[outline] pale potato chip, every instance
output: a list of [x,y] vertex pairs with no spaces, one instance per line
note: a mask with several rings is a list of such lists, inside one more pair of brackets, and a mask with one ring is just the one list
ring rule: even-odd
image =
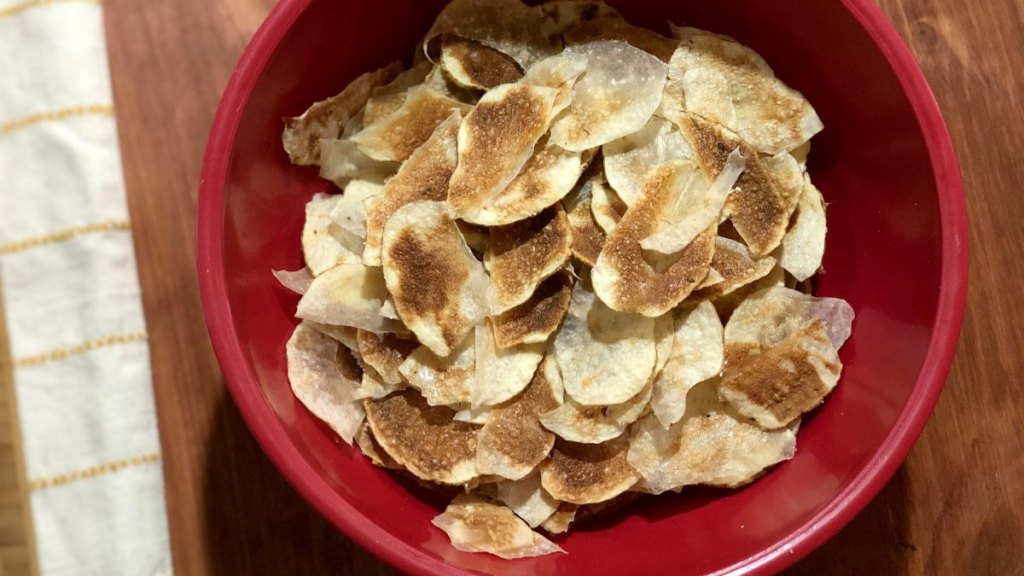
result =
[[330,218],[339,228],[338,238],[349,251],[360,256],[360,260],[365,245],[366,231],[366,201],[380,193],[383,189],[383,185],[364,180],[353,180],[345,188],[342,196],[335,205],[330,214]]
[[343,233],[330,217],[330,213],[341,199],[340,195],[317,194],[306,204],[305,213],[306,217],[301,237],[304,258],[307,266],[314,277],[340,264],[356,264],[360,262],[360,258],[344,246],[342,239]]
[[670,311],[654,319],[654,336],[656,348],[656,361],[654,370],[652,374],[652,378],[657,378],[667,363],[672,352],[674,340],[675,324],[674,314]]
[[496,345],[500,348],[507,348],[521,344],[544,343],[558,328],[570,305],[573,282],[572,275],[565,269],[544,280],[526,302],[491,318]]
[[605,144],[602,148],[604,163],[604,172],[608,182],[626,205],[631,206],[635,201],[645,180],[653,168],[668,161],[689,159],[693,159],[693,152],[674,124],[658,116],[652,116],[646,125],[636,132]]
[[598,0],[551,0],[540,5],[540,9],[548,18],[549,33],[553,35],[561,34],[568,26],[581,22],[586,22],[608,18],[621,18],[620,14],[613,8]]
[[330,426],[346,443],[351,444],[364,418],[364,410],[355,397],[355,393],[360,377],[358,364],[346,350],[340,349],[337,341],[301,323],[295,329],[286,346],[288,375],[293,393],[312,414]]
[[454,0],[449,2],[438,16],[425,38],[427,42],[444,32],[474,40],[510,56],[524,69],[529,67],[533,62],[556,53],[556,47],[544,32],[544,14],[535,8],[529,7],[518,0]]
[[594,175],[584,178],[563,201],[563,205],[566,209],[572,233],[572,256],[587,266],[592,267],[596,264],[597,259],[604,244],[606,236],[594,220],[592,212],[592,191],[594,178],[604,177],[595,171]]
[[473,407],[497,405],[519,394],[530,382],[537,368],[544,356],[544,343],[526,344],[501,349],[495,344],[493,332],[488,324],[485,323],[476,327],[475,335],[476,361],[475,384],[472,389],[471,402]]
[[660,316],[683,301],[706,276],[713,256],[716,225],[712,225],[680,252],[652,265],[646,258],[640,242],[656,230],[660,222],[674,207],[678,187],[685,183],[685,175],[691,171],[685,162],[674,161],[665,163],[654,170],[644,186],[635,206],[628,210],[606,241],[592,273],[593,288],[602,301],[614,310],[653,317]]
[[364,455],[368,457],[374,465],[392,470],[404,470],[405,468],[388,455],[379,445],[373,435],[369,425],[364,423],[361,427],[355,438],[356,443]]
[[426,347],[421,346],[412,352],[399,367],[399,372],[411,386],[420,391],[430,405],[454,405],[468,403],[471,398],[476,362],[474,335],[467,335],[457,348],[445,357],[439,357]]
[[778,262],[773,256],[767,256],[755,259],[746,246],[739,242],[721,236],[716,238],[714,255],[711,266],[719,276],[719,280],[694,292],[692,298],[713,300],[750,284],[767,276],[776,266]]
[[442,201],[447,197],[449,180],[455,169],[457,161],[456,140],[461,117],[456,111],[439,125],[429,139],[409,157],[396,175],[387,182],[380,193],[365,201],[367,210],[365,246],[362,256],[364,264],[371,266],[381,266],[380,254],[385,224],[398,209],[412,202],[424,200]]
[[628,439],[620,438],[601,444],[580,444],[560,440],[556,442],[551,457],[541,469],[542,486],[554,499],[579,505],[596,503],[610,500],[630,489],[640,477],[626,460],[629,444]]
[[539,473],[535,473],[521,479],[499,482],[497,486],[497,499],[503,503],[532,528],[536,528],[553,515],[559,506],[559,502],[546,493],[542,488]]
[[796,148],[790,151],[790,155],[794,158],[800,168],[806,173],[807,163],[812,144],[810,139],[807,142]]
[[652,387],[649,383],[637,395],[623,403],[607,406],[584,406],[570,399],[566,400],[564,404],[540,416],[540,421],[543,426],[561,438],[573,442],[591,444],[599,444],[621,436],[630,424],[637,420],[647,407],[652,397]]
[[300,295],[305,294],[312,282],[314,277],[307,267],[302,268],[294,271],[282,270],[271,270],[274,276],[282,286],[295,293]]
[[782,152],[774,156],[764,158],[764,163],[777,189],[785,202],[787,218],[792,216],[800,199],[804,186],[804,170],[794,156],[787,152]]
[[598,178],[591,181],[591,209],[594,220],[599,228],[607,235],[611,234],[629,207],[609,185],[604,179]]
[[738,150],[745,159],[744,169],[736,184],[736,191],[728,197],[725,211],[737,231],[756,256],[763,256],[774,250],[780,243],[788,227],[790,212],[790,203],[775,181],[771,171],[762,158],[736,135],[719,126],[692,115],[684,115],[674,119],[691,146],[702,169],[709,179],[717,178],[726,166],[730,151]]
[[349,326],[375,332],[404,332],[408,330],[400,322],[386,318],[380,314],[381,306],[389,294],[380,268],[368,268],[360,264],[342,264],[328,270],[315,278],[297,305],[296,318],[336,326]]
[[530,158],[537,143],[548,129],[557,89],[519,83],[499,86],[485,93],[475,108],[467,115],[458,131],[458,165],[450,181],[448,189],[448,203],[454,215],[468,222],[479,223],[476,217],[484,205],[494,200],[513,180]]
[[549,355],[534,373],[527,388],[510,400],[492,408],[488,419],[478,435],[477,454],[477,468],[480,473],[497,475],[512,480],[518,480],[528,475],[547,457],[555,442],[555,435],[542,428],[538,419],[539,415],[555,408],[563,402],[557,365]]
[[474,409],[469,404],[465,404],[454,414],[453,419],[457,421],[481,425],[485,425],[490,418],[493,407],[488,406],[484,406]]
[[678,41],[666,37],[651,30],[632,25],[617,16],[587,20],[581,19],[566,27],[563,32],[563,36],[566,46],[584,45],[593,42],[615,40],[625,42],[654,56],[664,63],[670,62],[678,45]]
[[825,246],[825,240],[827,229],[824,201],[819,191],[810,181],[810,177],[806,175],[794,222],[782,241],[782,248],[779,261],[782,267],[798,281],[805,281],[816,273],[821,267]]
[[399,169],[399,162],[374,160],[361,151],[355,143],[345,137],[340,139],[321,139],[319,143],[320,157],[320,177],[331,181],[340,188],[346,188],[354,180],[363,180],[376,183],[382,183]]
[[304,320],[303,324],[318,331],[336,340],[351,352],[357,361],[361,362],[362,360],[358,350],[357,337],[358,329],[348,326],[337,326],[319,323],[314,321]]
[[517,82],[525,73],[514,59],[504,53],[476,41],[449,34],[442,34],[440,40],[440,57],[439,64],[449,78],[461,87],[480,90],[486,90],[502,84]]
[[649,120],[659,105],[666,78],[667,66],[655,57],[624,42],[615,40],[595,42],[568,48],[567,52],[587,55],[588,59],[586,73],[574,84],[572,99],[566,113],[554,122],[551,128],[551,142],[565,149],[578,152],[597,147],[641,129]]
[[390,83],[376,87],[372,91],[370,97],[367,101],[363,113],[363,126],[368,126],[398,110],[404,102],[410,89],[423,83],[434,67],[430,61],[423,61],[400,73]]
[[824,129],[821,120],[803,96],[780,81],[761,57],[748,48],[731,40],[691,28],[683,28],[681,32],[681,41],[670,63],[670,81],[678,84],[684,96],[683,108],[736,132],[761,153],[774,154],[796,148]]
[[493,504],[477,496],[462,493],[450,503],[444,513],[434,518],[431,522],[448,535],[454,548],[467,552],[486,552],[505,559],[513,559],[540,556],[565,551],[539,534],[533,532],[527,524],[506,507]]
[[578,281],[573,291],[569,311],[553,342],[553,350],[561,372],[565,390],[579,404],[604,406],[626,402],[641,392],[650,379],[656,360],[653,319],[637,315],[619,313],[609,309]]
[[361,400],[367,398],[380,399],[392,393],[407,387],[404,381],[394,382],[396,383],[386,382],[374,368],[368,365],[364,365],[363,372],[360,385],[356,392],[355,397]]
[[751,295],[734,313],[725,331],[726,344],[751,344],[763,349],[784,341],[796,330],[815,320],[822,321],[833,346],[837,351],[850,336],[855,312],[846,301],[836,298],[816,298],[788,288],[772,287]]
[[484,263],[490,275],[488,298],[491,314],[500,314],[527,301],[542,281],[564,267],[571,254],[572,239],[567,216],[561,205],[556,205],[531,218],[505,226],[492,228],[488,248],[484,257]]
[[685,414],[687,393],[696,385],[719,374],[722,369],[724,358],[723,326],[713,305],[705,301],[691,309],[677,309],[674,315],[675,327],[673,335],[670,355],[664,368],[654,382],[651,406],[656,417],[664,428],[677,422]]
[[469,111],[470,107],[426,86],[411,89],[402,105],[398,110],[370,125],[350,139],[361,151],[374,160],[397,162],[405,161],[409,157],[434,134],[436,129],[456,112],[464,114]]
[[389,296],[382,305],[380,310],[380,314],[386,318],[397,320],[401,320],[395,308],[393,299]]
[[554,513],[539,526],[550,534],[558,534],[565,533],[573,522],[577,511],[579,507],[577,505],[562,502]]
[[[701,290],[715,286],[725,281],[725,277],[714,268],[714,258],[712,261],[712,267],[709,269],[708,274],[691,296],[692,297],[699,293]],[[718,247],[716,243],[716,255],[717,253]]]
[[528,69],[521,83],[554,88],[558,90],[552,109],[551,117],[555,119],[572,101],[572,89],[579,78],[587,69],[588,57],[584,54],[564,52],[546,58],[536,63]]
[[403,384],[403,378],[399,371],[399,367],[412,353],[418,346],[417,341],[390,334],[379,334],[359,329],[357,333],[357,343],[363,363],[374,369],[383,381],[390,385],[398,385]]
[[745,166],[745,160],[739,153],[737,149],[730,153],[723,169],[710,185],[696,165],[689,163],[690,169],[685,185],[679,187],[671,208],[659,223],[655,233],[641,240],[640,244],[643,249],[657,252],[661,254],[674,254],[686,247],[699,235],[713,225],[717,224],[726,201]]
[[430,407],[419,393],[414,390],[405,390],[378,400],[367,399],[363,401],[367,421],[380,447],[392,458],[420,479],[443,484],[458,485],[465,483],[477,475],[475,462],[477,426],[453,421],[454,411],[444,406]]
[[713,380],[693,387],[688,396],[686,413],[681,420],[666,429],[653,413],[632,426],[627,461],[641,476],[644,490],[656,494],[698,484],[727,487],[736,487],[752,481],[770,467],[794,456],[796,444],[795,432],[788,428],[769,432],[747,422],[733,413],[718,400]]
[[389,82],[397,76],[402,69],[401,63],[396,61],[384,68],[361,75],[351,82],[342,92],[335,96],[314,104],[299,117],[286,119],[286,126],[282,136],[283,145],[292,163],[301,165],[320,164],[320,142],[322,138],[334,139],[339,137],[347,123],[364,107],[374,87]]

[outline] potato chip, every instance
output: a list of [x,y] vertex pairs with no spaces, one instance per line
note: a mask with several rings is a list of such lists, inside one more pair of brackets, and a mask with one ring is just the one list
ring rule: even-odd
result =
[[423,480],[452,485],[458,485],[468,481],[477,475],[475,462],[477,426],[453,421],[454,411],[444,406],[430,407],[422,396],[414,390],[404,390],[379,400],[364,400],[363,404],[366,414],[366,418],[379,445],[387,454],[417,477]]
[[360,385],[356,392],[355,397],[361,400],[367,398],[380,399],[392,393],[407,387],[404,381],[392,382],[385,381],[377,371],[372,367],[368,365],[364,365],[363,372]]
[[434,518],[431,522],[448,535],[454,548],[467,552],[486,552],[505,559],[513,559],[540,556],[565,551],[539,534],[533,532],[527,524],[506,507],[493,504],[477,496],[462,493],[450,503],[444,513]]
[[535,473],[521,479],[499,482],[497,486],[497,498],[532,528],[535,528],[552,516],[559,507],[559,503],[542,489],[539,473]]
[[547,519],[541,523],[540,527],[551,534],[558,534],[565,533],[573,522],[577,511],[579,507],[576,505],[562,502],[554,513]]
[[640,479],[637,473],[626,460],[629,443],[624,437],[601,444],[580,444],[560,440],[556,442],[551,458],[542,468],[541,474],[542,486],[551,496],[560,501],[581,505],[607,501],[630,489]]
[[782,241],[782,248],[779,261],[782,267],[799,281],[807,280],[820,269],[824,253],[827,227],[823,197],[807,176],[805,181],[800,198],[794,223]]
[[665,367],[654,382],[651,404],[654,414],[663,427],[668,427],[678,421],[685,414],[687,393],[696,385],[719,374],[722,369],[724,358],[723,326],[713,305],[706,300],[692,309],[678,310],[675,314],[675,323],[670,354]]
[[796,443],[795,432],[788,428],[772,431],[763,430],[738,417],[718,400],[713,380],[694,387],[688,394],[686,414],[677,422],[666,429],[653,413],[632,426],[627,461],[641,476],[644,490],[656,494],[690,485],[702,484],[726,487],[736,487],[752,481],[770,467],[794,456]]
[[375,183],[382,183],[399,169],[399,162],[374,160],[361,151],[355,143],[345,137],[340,139],[321,139],[319,143],[320,148],[320,177],[331,181],[340,188],[347,188],[353,180],[363,180]]
[[368,126],[398,110],[404,103],[410,89],[424,83],[428,75],[434,68],[433,64],[428,61],[423,61],[397,75],[390,83],[375,87],[366,103],[363,113],[363,126]]
[[476,215],[484,205],[491,201],[508,186],[530,158],[538,141],[547,130],[557,90],[528,84],[506,84],[487,91],[463,122],[458,132],[458,165],[448,186],[448,202],[453,214],[468,222],[477,223]]
[[449,34],[442,34],[440,41],[440,66],[451,80],[461,87],[480,90],[486,90],[502,84],[517,82],[525,73],[514,59],[504,53],[476,41]]
[[764,163],[772,180],[785,203],[787,218],[792,216],[800,199],[804,185],[804,170],[793,155],[787,152],[783,152],[773,156],[764,158]]
[[288,377],[294,394],[312,414],[329,425],[346,443],[351,444],[363,420],[364,412],[354,395],[359,381],[359,368],[353,357],[346,350],[338,348],[340,343],[301,323],[296,328],[286,346]]
[[583,45],[594,42],[615,40],[625,42],[656,57],[664,63],[670,62],[679,42],[648,29],[632,25],[616,15],[615,17],[609,17],[587,20],[579,20],[564,29],[563,36],[566,46],[573,46]]
[[391,385],[398,385],[403,383],[403,378],[399,371],[399,367],[418,346],[418,343],[414,340],[399,337],[393,334],[379,334],[359,329],[357,333],[357,343],[363,362],[374,369],[379,375],[383,381]]
[[513,398],[492,408],[488,420],[478,435],[477,454],[477,468],[480,473],[497,475],[512,480],[524,478],[546,458],[554,444],[555,436],[543,428],[538,419],[539,415],[556,408],[563,402],[558,367],[549,355],[535,371],[529,384],[524,390]]
[[443,33],[448,33],[473,40],[508,55],[524,68],[528,68],[533,62],[555,53],[556,48],[544,32],[544,15],[539,10],[527,6],[518,0],[453,0],[442,10],[424,39],[428,42]]
[[565,269],[544,280],[526,302],[496,316],[491,318],[496,346],[502,349],[522,344],[542,343],[547,341],[551,334],[555,333],[568,310],[571,299],[573,280],[572,275]]
[[553,88],[558,90],[551,112],[551,118],[556,118],[572,101],[572,89],[579,78],[587,69],[588,57],[584,54],[563,52],[544,59],[530,66],[520,83]]
[[489,421],[493,407],[489,406],[484,406],[474,409],[468,404],[460,404],[460,407],[453,417],[454,420],[473,424],[484,425]]
[[572,256],[589,267],[594,267],[605,241],[605,234],[595,222],[592,212],[592,191],[594,178],[599,176],[595,175],[582,180],[563,201],[572,233]]
[[584,406],[570,399],[566,400],[564,404],[540,416],[540,421],[543,426],[561,438],[573,442],[591,444],[599,444],[621,436],[629,425],[638,419],[647,407],[652,397],[652,387],[649,383],[637,395],[623,403],[607,406]]
[[727,294],[767,276],[776,266],[778,262],[774,257],[770,256],[754,259],[748,248],[741,243],[721,236],[716,238],[715,251],[711,265],[721,279],[692,293],[693,297],[699,299],[714,299]]
[[725,339],[727,344],[750,344],[762,349],[775,345],[789,337],[797,329],[816,320],[822,321],[833,347],[838,351],[851,334],[854,311],[848,303],[838,298],[815,298],[787,288],[776,287],[763,290],[751,296],[737,309],[726,328]]
[[621,18],[620,14],[613,8],[600,1],[594,0],[551,0],[540,5],[540,9],[548,18],[548,26],[552,35],[561,34],[568,26],[581,22],[587,22],[609,18]]
[[351,352],[358,362],[362,361],[358,348],[357,339],[357,335],[358,329],[347,326],[337,326],[324,324],[308,320],[303,320],[302,324],[336,340]]
[[360,264],[342,264],[328,270],[314,279],[309,288],[297,304],[296,318],[337,326],[349,326],[375,332],[404,332],[408,330],[400,322],[383,317],[380,313],[381,307],[388,294],[381,270],[377,268],[367,268]]
[[411,89],[402,106],[398,110],[370,125],[350,139],[361,151],[374,160],[397,162],[404,161],[433,135],[436,129],[456,112],[464,114],[469,111],[470,107],[426,86]]
[[798,147],[823,129],[823,123],[803,96],[780,81],[761,57],[748,48],[732,40],[691,28],[683,28],[679,46],[670,62],[670,81],[679,85],[685,99],[682,105],[684,109],[733,130],[756,149],[767,154],[775,154]]
[[729,196],[725,210],[735,228],[756,257],[766,255],[778,246],[788,226],[790,213],[790,204],[777,185],[770,170],[756,152],[735,135],[720,127],[695,116],[687,115],[675,119],[683,134],[688,140],[702,169],[708,178],[717,178],[725,168],[730,151],[738,150],[745,159],[744,170],[736,183],[737,191]]
[[571,103],[566,113],[551,125],[551,142],[565,149],[578,152],[597,147],[632,133],[645,126],[659,105],[666,78],[667,67],[655,57],[624,42],[614,40],[594,42],[568,48],[566,52],[586,55],[588,59],[586,72],[574,85]]
[[602,301],[614,310],[653,317],[660,316],[683,301],[708,273],[714,251],[715,225],[711,226],[679,253],[654,266],[646,260],[640,242],[654,232],[665,215],[671,211],[678,195],[677,188],[685,183],[685,176],[690,170],[685,162],[672,161],[659,166],[645,184],[635,206],[626,213],[613,232],[608,236],[592,273],[593,288]]
[[591,209],[594,220],[599,228],[607,235],[611,234],[629,207],[608,184],[604,179],[598,178],[591,181]]
[[483,260],[491,278],[488,295],[491,313],[496,314],[509,310],[527,301],[542,281],[564,267],[571,254],[572,238],[566,213],[560,205],[555,205],[534,217],[516,223],[491,229],[490,241]]
[[330,217],[330,213],[341,199],[339,195],[316,194],[307,204],[305,211],[306,217],[302,234],[302,248],[307,267],[314,276],[318,276],[325,271],[340,264],[359,264],[360,258],[345,247],[342,241],[343,233]]
[[330,218],[339,229],[337,236],[347,250],[361,257],[365,245],[366,231],[366,200],[378,195],[383,190],[383,185],[364,180],[353,180],[344,188],[344,193],[336,203],[330,214]]
[[388,469],[400,471],[406,469],[386,453],[375,439],[369,426],[364,423],[361,427],[355,438],[356,443],[364,455],[368,457],[374,465]]
[[279,270],[272,270],[272,273],[281,285],[294,293],[302,295],[307,291],[314,278],[312,274],[308,268],[304,267],[295,271]]
[[785,286],[785,271],[777,265],[766,274],[760,278],[720,296],[715,297],[712,301],[723,321],[727,321],[735,309],[740,305],[752,294],[768,288]]
[[314,104],[299,117],[286,119],[286,127],[282,136],[283,145],[292,163],[302,165],[320,164],[320,140],[324,138],[333,139],[339,137],[347,123],[363,108],[373,88],[390,81],[397,76],[402,69],[401,63],[396,61],[384,68],[360,76],[351,82],[340,94]]
[[649,381],[656,361],[653,319],[637,315],[619,313],[609,309],[578,281],[573,291],[569,311],[553,342],[553,350],[561,372],[565,389],[574,400],[582,405],[603,406],[623,403],[637,395]]
[[364,264],[371,266],[381,265],[380,252],[385,224],[398,209],[411,202],[424,200],[443,201],[447,196],[448,182],[457,164],[456,137],[461,120],[459,113],[454,113],[438,126],[427,142],[413,153],[394,177],[388,181],[381,192],[366,202],[367,217],[365,246],[362,257]]
[[475,384],[472,390],[471,399],[473,407],[497,405],[519,394],[530,382],[544,355],[544,343],[524,344],[502,349],[497,348],[491,328],[485,323],[476,328],[475,338],[476,348],[476,361]]
[[653,168],[668,161],[689,159],[693,159],[693,152],[674,124],[658,116],[652,116],[646,125],[636,132],[605,144],[602,148],[604,163],[604,172],[609,183],[625,204],[629,206],[634,203],[645,180]]
[[652,378],[657,378],[667,363],[672,351],[674,339],[675,321],[673,312],[668,312],[656,318],[655,317],[654,330],[654,335],[656,350],[656,360]]
[[430,405],[456,405],[470,402],[476,366],[475,341],[472,334],[467,336],[447,357],[439,357],[425,346],[421,346],[412,352],[399,367],[399,372],[411,386],[420,391]]

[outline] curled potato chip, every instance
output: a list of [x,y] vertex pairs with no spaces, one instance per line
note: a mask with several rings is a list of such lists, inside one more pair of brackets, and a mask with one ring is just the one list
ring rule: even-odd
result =
[[613,232],[608,236],[592,273],[593,288],[601,300],[614,310],[654,317],[659,316],[682,302],[706,276],[713,256],[716,224],[711,226],[679,253],[657,263],[657,268],[647,261],[640,241],[650,236],[657,228],[659,221],[672,210],[680,186],[685,184],[685,177],[690,171],[686,163],[673,161],[659,166],[646,182],[635,206],[628,210]]
[[334,267],[315,278],[297,305],[296,318],[336,326],[349,326],[375,332],[407,332],[401,322],[386,318],[379,313],[388,293],[380,268],[368,268],[360,264],[343,264]]
[[688,394],[686,413],[679,422],[665,428],[653,413],[632,426],[627,461],[641,475],[644,491],[657,494],[670,490],[676,491],[685,486],[699,484],[728,487],[736,487],[752,481],[770,467],[794,456],[796,443],[795,431],[788,428],[767,431],[747,422],[718,401],[713,381],[708,381],[693,388]]
[[319,144],[320,148],[320,177],[331,181],[340,188],[347,188],[353,180],[363,180],[376,183],[381,183],[396,172],[400,164],[396,162],[374,160],[361,151],[355,143],[345,137],[338,139],[321,139]]
[[444,513],[434,518],[431,522],[448,535],[454,548],[467,552],[486,552],[505,559],[511,559],[540,556],[565,551],[539,534],[533,532],[527,524],[506,507],[494,504],[474,495],[460,494],[449,504]]
[[343,233],[329,216],[342,197],[338,195],[317,194],[307,203],[305,211],[306,217],[302,234],[302,248],[307,267],[314,276],[318,276],[325,271],[340,264],[357,264],[361,259],[345,247],[343,240]]
[[403,383],[403,378],[399,371],[400,366],[418,346],[417,341],[399,337],[393,334],[378,334],[360,329],[357,333],[357,343],[362,360],[367,365],[373,368],[379,375],[383,381],[391,385],[398,385]]
[[611,234],[629,207],[608,184],[604,179],[597,178],[591,181],[591,209],[594,220],[600,229],[607,235]]
[[780,81],[761,57],[748,48],[730,39],[691,28],[684,28],[680,30],[681,41],[670,62],[670,82],[677,83],[684,97],[682,108],[729,128],[762,153],[773,154],[794,149],[823,129],[823,123],[803,96]]
[[296,328],[286,346],[286,351],[289,381],[294,394],[311,413],[329,425],[346,443],[351,444],[363,420],[364,410],[354,396],[360,377],[358,364],[348,351],[340,348],[337,341],[301,323]]
[[631,488],[640,478],[626,460],[629,442],[622,437],[602,444],[581,444],[558,440],[550,458],[541,470],[542,487],[557,500],[579,505],[608,501]]
[[378,400],[367,399],[363,401],[367,421],[379,445],[387,454],[417,477],[423,480],[452,485],[463,484],[477,475],[475,461],[477,426],[453,421],[454,411],[444,406],[431,407],[416,390],[405,390]]
[[377,196],[383,189],[382,185],[363,180],[353,180],[344,188],[344,193],[335,205],[330,214],[330,218],[340,229],[339,238],[344,246],[354,254],[361,256],[365,245],[367,212],[366,211],[366,201],[370,198]]
[[715,252],[711,265],[719,277],[717,281],[695,291],[693,297],[699,299],[714,299],[729,294],[742,287],[750,284],[767,276],[776,266],[778,262],[774,257],[770,256],[754,259],[748,248],[741,243],[724,237],[717,237],[715,243]]
[[488,298],[492,314],[507,311],[527,301],[542,281],[564,267],[571,254],[572,239],[567,216],[561,205],[555,205],[534,217],[512,224],[491,229],[490,239],[484,261],[490,275]]
[[542,489],[539,473],[533,473],[522,479],[499,482],[497,486],[497,498],[532,528],[536,528],[554,514],[560,504]]
[[674,124],[658,116],[652,116],[646,125],[636,132],[610,142],[603,146],[604,172],[609,183],[626,205],[630,206],[634,203],[646,178],[653,168],[668,161],[689,159],[693,159],[693,152]]
[[458,132],[458,165],[448,186],[448,202],[453,214],[468,222],[478,223],[477,216],[484,205],[494,200],[513,180],[530,158],[537,143],[547,130],[557,90],[528,84],[506,84],[487,91],[463,122]]
[[449,216],[443,202],[420,201],[405,205],[394,213],[385,226],[382,257],[384,278],[400,317],[421,343],[440,356],[446,356],[487,312],[483,298],[487,284],[486,274],[466,244],[453,220]]
[[462,117],[457,113],[453,113],[439,125],[429,139],[409,157],[397,174],[387,182],[379,194],[366,202],[367,212],[365,246],[362,257],[364,263],[370,266],[379,266],[381,246],[385,224],[398,209],[414,201],[443,201],[447,196],[448,182],[457,164],[456,139]]
[[654,414],[663,427],[671,426],[685,414],[687,393],[696,385],[719,374],[724,361],[723,326],[714,307],[710,302],[704,301],[692,309],[677,311],[674,315],[675,324],[670,353],[665,366],[654,382],[651,404]]
[[621,436],[630,424],[637,420],[647,407],[652,397],[652,388],[649,383],[637,395],[623,403],[607,406],[584,406],[570,399],[560,406],[540,416],[540,421],[543,426],[561,438],[573,442],[591,444],[599,444]]
[[554,339],[553,350],[562,375],[565,391],[579,404],[604,406],[626,402],[641,392],[650,379],[656,360],[653,319],[637,315],[619,313],[609,309],[579,282],[573,290],[570,308],[561,328]]
[[294,293],[302,295],[306,292],[313,281],[314,277],[308,268],[304,267],[295,271],[279,270],[272,270],[272,273],[281,285]]
[[524,68],[528,68],[532,63],[555,52],[556,48],[544,32],[544,14],[538,10],[527,6],[518,0],[453,0],[442,10],[425,38],[427,42],[443,33],[447,33],[473,40],[508,55]]
[[824,253],[827,227],[826,223],[824,202],[820,193],[807,175],[799,200],[795,221],[782,241],[782,249],[779,261],[782,267],[800,281],[806,280],[816,273],[821,266]]
[[347,123],[363,108],[373,88],[390,81],[402,71],[402,64],[396,61],[384,68],[357,77],[342,92],[335,96],[314,104],[299,117],[286,119],[286,126],[282,136],[283,145],[292,163],[301,165],[320,164],[320,140],[324,138],[333,139],[339,137]]
[[625,42],[656,57],[664,63],[670,62],[679,42],[648,29],[632,25],[617,16],[586,20],[580,19],[565,28],[563,32],[564,41],[567,46],[575,46],[598,41],[616,40]]
[[594,266],[604,244],[606,236],[594,220],[592,212],[592,193],[594,177],[600,177],[596,175],[583,179],[563,201],[572,233],[572,256],[584,264],[590,267]]
[[409,89],[424,83],[428,75],[433,70],[433,64],[428,61],[423,61],[400,73],[389,83],[373,88],[370,98],[366,102],[363,112],[363,126],[368,126],[398,110],[404,102],[408,94]]
[[557,330],[569,308],[573,283],[572,275],[565,269],[544,280],[526,302],[491,318],[496,345],[500,348],[507,348],[521,344],[546,342],[550,336]]
[[565,114],[555,121],[551,127],[551,142],[565,149],[578,152],[597,147],[641,129],[649,120],[659,106],[668,68],[655,57],[624,42],[615,40],[594,42],[568,48],[566,52],[586,55],[588,59],[586,73],[574,84],[571,103]]
[[456,405],[470,402],[474,380],[476,356],[475,351],[475,341],[472,335],[467,335],[461,343],[447,357],[439,357],[425,346],[421,346],[412,352],[399,366],[399,372],[411,386],[420,391],[430,405]]
[[547,357],[533,375],[529,385],[520,393],[513,398],[492,408],[488,419],[478,435],[477,454],[477,468],[480,473],[496,475],[513,480],[524,478],[547,456],[554,444],[554,435],[543,428],[538,420],[539,415],[555,408],[562,403],[562,393],[557,366],[551,357]]
[[362,152],[374,160],[396,162],[404,161],[433,135],[438,127],[456,112],[464,114],[469,111],[470,107],[426,86],[410,89],[405,100],[397,111],[375,122],[350,138]]
[[459,86],[472,89],[487,90],[501,84],[513,83],[522,78],[524,72],[514,59],[502,52],[476,41],[449,34],[441,34],[440,66],[448,76]]
[[524,344],[502,349],[497,348],[491,328],[486,323],[476,327],[475,335],[476,349],[476,361],[475,384],[472,390],[471,399],[473,407],[490,406],[502,403],[518,394],[528,385],[544,355],[544,343]]

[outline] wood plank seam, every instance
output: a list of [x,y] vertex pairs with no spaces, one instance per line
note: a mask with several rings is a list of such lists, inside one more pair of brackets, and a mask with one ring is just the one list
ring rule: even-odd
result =
[[11,17],[29,10],[41,7],[59,4],[86,4],[99,6],[101,4],[100,0],[29,0],[0,10],[0,19]]
[[38,113],[15,119],[0,125],[0,135],[6,135],[21,129],[44,123],[60,121],[74,117],[99,115],[104,116],[113,116],[114,109],[112,104],[100,103],[96,104],[86,104]]
[[131,225],[129,220],[110,220],[68,228],[38,236],[30,237],[0,245],[0,255],[6,255],[20,252],[48,244],[66,241],[84,235],[93,233],[117,231],[131,231]]
[[131,332],[110,335],[95,339],[73,346],[54,349],[40,354],[22,357],[14,360],[14,366],[19,368],[42,365],[50,362],[62,360],[66,358],[83,354],[107,347],[132,343],[147,340],[147,335],[143,332]]
[[161,455],[156,452],[152,452],[103,463],[97,465],[52,476],[31,479],[28,483],[28,490],[34,491],[61,486],[75,482],[121,471],[127,469],[155,463],[161,459]]

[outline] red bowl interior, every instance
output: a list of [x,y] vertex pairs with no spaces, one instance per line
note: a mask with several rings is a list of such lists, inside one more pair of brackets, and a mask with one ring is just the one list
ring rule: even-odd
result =
[[457,552],[429,521],[446,503],[376,468],[317,421],[292,397],[285,374],[284,344],[291,331],[296,298],[278,287],[269,270],[301,267],[299,239],[304,203],[315,193],[332,188],[311,169],[290,167],[280,145],[281,117],[299,114],[309,103],[337,92],[359,73],[408,57],[443,1],[297,0],[279,4],[247,49],[221,103],[205,158],[199,212],[199,271],[208,327],[233,395],[254,434],[283,474],[331,521],[363,545],[404,570],[418,573],[613,574],[765,572],[781,569],[831,536],[873,497],[898,466],[917,437],[941,390],[958,337],[966,286],[966,225],[959,173],[947,133],[927,85],[905,46],[870,0],[751,0],[684,2],[657,0],[621,2],[620,10],[634,22],[665,31],[668,19],[732,35],[758,50],[786,82],[806,94],[827,126],[815,140],[809,170],[828,202],[829,236],[819,294],[846,298],[858,313],[852,337],[841,352],[846,371],[830,400],[806,420],[799,436],[797,456],[747,488],[733,491],[699,490],[644,499],[615,514],[556,539],[569,554],[514,561]]

